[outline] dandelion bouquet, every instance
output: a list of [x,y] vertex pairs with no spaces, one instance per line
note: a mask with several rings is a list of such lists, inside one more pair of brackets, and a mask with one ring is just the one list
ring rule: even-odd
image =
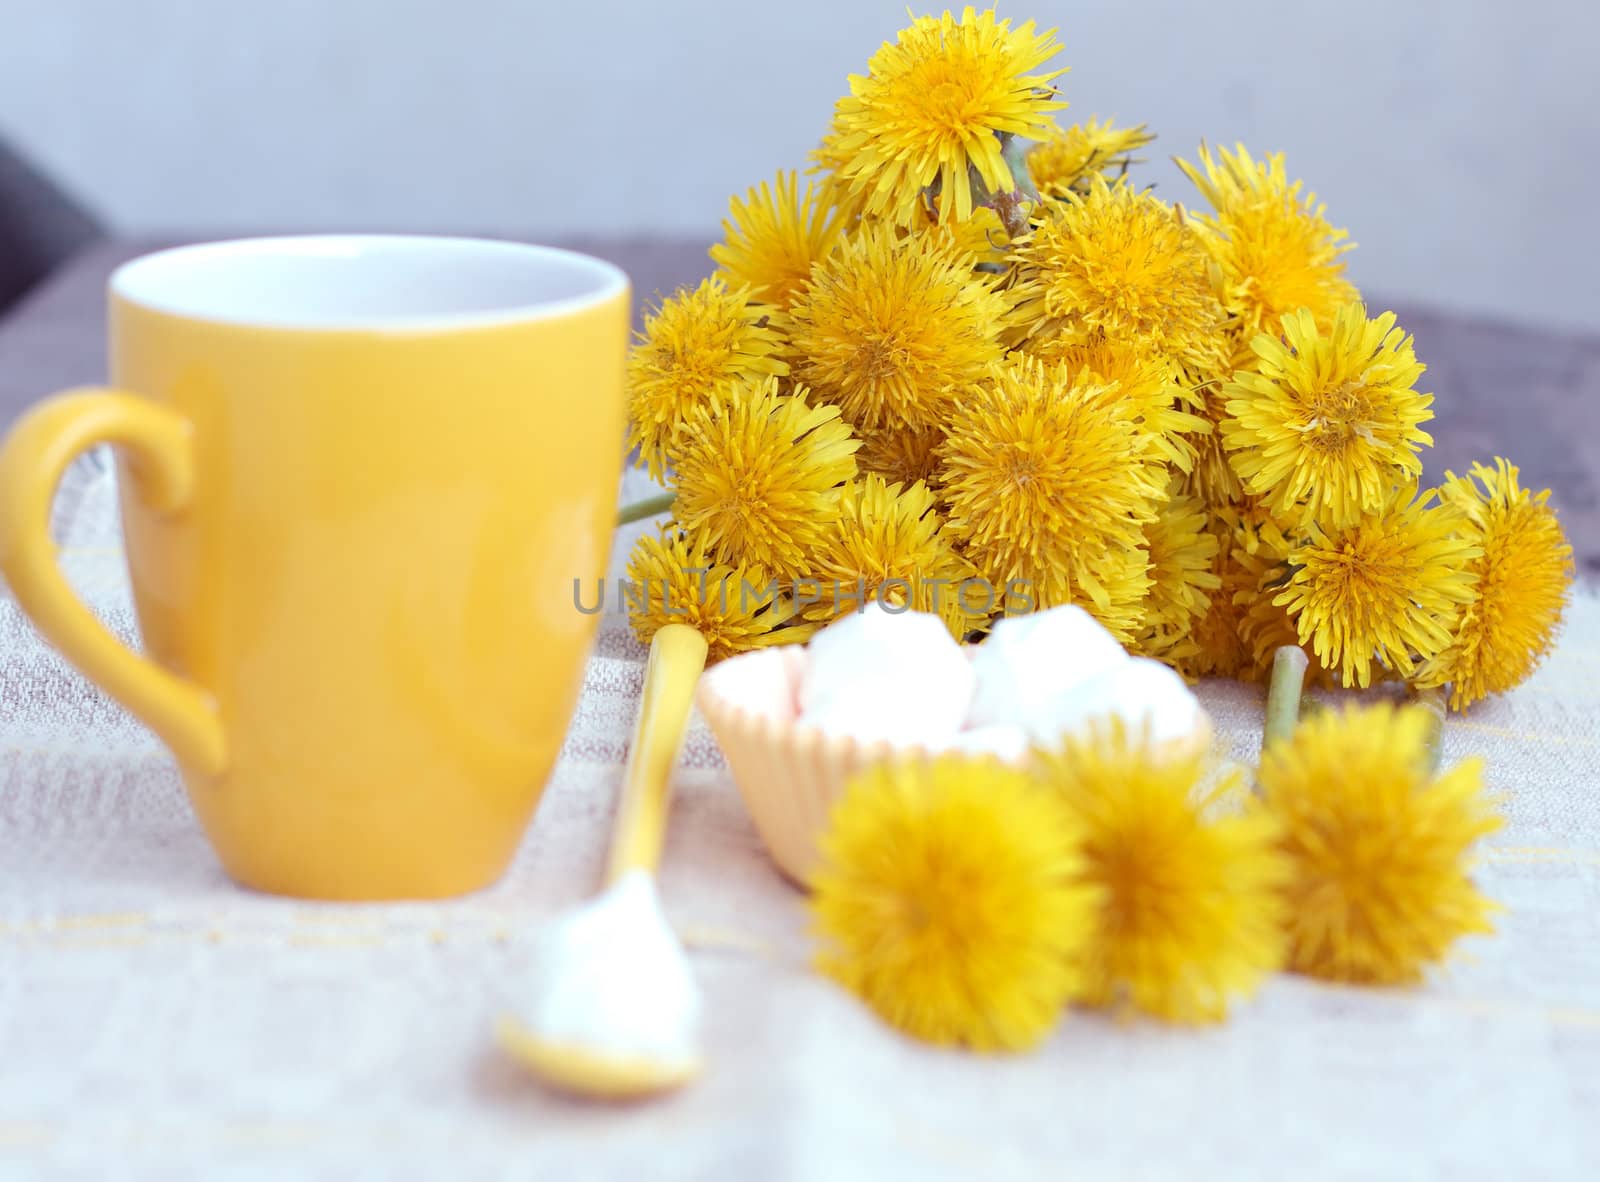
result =
[[654,308],[630,361],[631,447],[672,493],[671,518],[632,554],[633,626],[646,641],[665,619],[687,617],[709,637],[712,658],[795,639],[868,601],[938,612],[959,638],[977,637],[1002,613],[1079,603],[1130,648],[1170,663],[1186,675],[1264,679],[1278,646],[1303,644],[1323,676],[1362,688],[1381,678],[1449,689],[1456,708],[1525,679],[1557,633],[1572,561],[1546,493],[1531,494],[1504,458],[1429,490],[1419,486],[1434,408],[1413,343],[1391,313],[1372,314],[1346,275],[1347,236],[1278,156],[1203,147],[1181,166],[1201,198],[1193,212],[1138,185],[1137,164],[1152,135],[1096,118],[1064,127],[1057,36],[971,9],[916,19],[851,78],[804,179],[790,171],[733,199],[711,277]]
[[1014,1049],[1039,1042],[1068,1003],[1138,1011],[1181,1023],[1216,1020],[1278,967],[1339,981],[1387,984],[1414,981],[1464,934],[1488,931],[1494,906],[1471,883],[1470,849],[1499,823],[1475,760],[1440,772],[1433,714],[1380,703],[1295,721],[1303,670],[1355,689],[1394,679],[1457,709],[1522,682],[1553,643],[1572,580],[1571,553],[1545,492],[1532,494],[1503,457],[1422,487],[1433,407],[1413,341],[1390,313],[1369,309],[1345,272],[1350,241],[1279,155],[1203,146],[1179,166],[1199,195],[1192,209],[1165,201],[1137,179],[1149,131],[1094,118],[1066,126],[1056,35],[970,9],[915,19],[849,80],[804,179],[790,171],[733,199],[711,277],[654,308],[631,360],[631,446],[670,493],[646,508],[672,514],[632,555],[633,623],[641,639],[685,616],[708,637],[712,658],[795,640],[869,601],[937,613],[957,639],[978,639],[1004,614],[1080,604],[1125,646],[1195,677],[1272,678],[1266,745],[1253,787],[1115,728],[1033,752],[1026,768],[951,756],[882,766],[854,781],[834,808],[811,906],[821,966],[900,1028],[931,1041]]

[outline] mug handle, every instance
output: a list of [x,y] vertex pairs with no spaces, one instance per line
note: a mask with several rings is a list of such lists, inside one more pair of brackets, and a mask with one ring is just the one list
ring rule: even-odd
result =
[[66,468],[79,453],[104,442],[126,450],[143,498],[159,513],[179,511],[191,497],[194,474],[192,428],[183,417],[155,403],[117,390],[90,388],[65,392],[36,405],[18,421],[0,448],[0,570],[22,608],[46,639],[82,672],[151,728],[170,748],[182,764],[210,777],[221,773],[227,761],[221,720],[214,701],[201,689],[124,646],[80,601],[59,569],[48,525],[53,497]]

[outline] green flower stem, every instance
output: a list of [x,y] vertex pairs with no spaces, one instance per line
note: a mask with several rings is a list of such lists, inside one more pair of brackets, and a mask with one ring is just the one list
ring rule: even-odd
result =
[[1302,691],[1309,660],[1301,648],[1292,644],[1278,647],[1275,652],[1266,708],[1262,747],[1263,751],[1281,739],[1287,739],[1293,732],[1299,719]]
[[619,508],[616,525],[621,526],[637,522],[671,510],[675,500],[675,492],[667,491]]
[[1041,197],[1034,183],[1026,161],[1028,153],[1034,145],[1032,142],[1013,135],[1002,135],[1002,156],[1012,174],[1015,192],[1021,198],[1036,203]]
[[1001,145],[1001,155],[1012,175],[1013,188],[991,193],[974,166],[969,165],[969,183],[974,208],[988,206],[994,209],[1009,237],[1015,238],[1027,233],[1029,226],[1029,209],[1041,199],[1026,163],[1026,157],[1032,143],[1010,133],[995,133]]
[[1438,770],[1442,756],[1442,735],[1446,711],[1446,699],[1442,686],[1418,691],[1413,696],[1413,704],[1427,713],[1428,729],[1426,733],[1426,751],[1427,769],[1430,776]]

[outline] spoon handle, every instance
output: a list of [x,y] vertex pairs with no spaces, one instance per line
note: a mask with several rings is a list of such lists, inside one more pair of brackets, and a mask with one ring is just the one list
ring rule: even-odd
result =
[[651,643],[638,722],[626,767],[607,873],[607,883],[613,883],[633,869],[654,874],[662,851],[673,770],[684,736],[695,688],[706,661],[707,641],[696,629],[684,624],[666,624],[655,633]]

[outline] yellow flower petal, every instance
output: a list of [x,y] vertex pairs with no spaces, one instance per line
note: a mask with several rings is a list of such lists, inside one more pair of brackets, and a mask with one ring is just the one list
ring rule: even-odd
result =
[[634,634],[647,646],[657,630],[666,623],[684,623],[695,627],[708,641],[708,664],[732,655],[788,639],[803,639],[804,633],[773,631],[785,619],[779,603],[762,597],[766,589],[763,575],[717,563],[673,524],[659,534],[641,536],[629,557],[625,600]]
[[967,220],[973,212],[969,167],[992,192],[1015,190],[1015,179],[1002,156],[998,132],[1038,140],[1056,130],[1052,112],[1062,108],[1050,81],[1065,71],[1035,72],[1060,50],[1053,30],[1039,35],[1031,21],[1015,27],[989,9],[980,13],[967,6],[958,20],[948,10],[941,17],[920,17],[872,56],[866,75],[851,75],[850,94],[837,103],[832,128],[817,156],[834,167],[834,178],[868,213],[911,226],[928,200],[934,202],[940,220]]
[[749,191],[744,199],[730,198],[730,218],[722,223],[726,242],[711,247],[710,256],[719,266],[718,275],[731,286],[747,285],[753,299],[782,310],[809,278],[813,264],[829,255],[843,230],[838,210],[808,181],[803,198],[794,172],[780,172],[772,186],[765,182]]
[[817,398],[838,405],[849,423],[866,431],[895,426],[929,430],[941,426],[961,388],[980,377],[1003,353],[999,332],[1006,305],[990,276],[974,275],[972,259],[948,241],[925,233],[903,236],[885,224],[868,224],[849,236],[829,259],[815,266],[809,283],[778,322],[789,339],[793,377],[813,389]]
[[1466,478],[1448,472],[1440,491],[1442,500],[1465,515],[1465,533],[1483,552],[1469,567],[1477,577],[1476,594],[1463,612],[1450,645],[1423,666],[1416,681],[1423,686],[1451,685],[1450,705],[1457,710],[1492,693],[1505,693],[1528,678],[1555,642],[1573,577],[1572,552],[1553,509],[1548,506],[1549,489],[1535,495],[1518,484],[1518,468],[1497,457],[1493,468],[1476,463]]
[[1197,367],[1215,366],[1223,350],[1224,312],[1213,288],[1209,259],[1191,225],[1150,193],[1137,191],[1125,183],[1110,185],[1096,175],[1086,195],[1070,194],[1067,201],[1050,203],[1033,231],[1014,243],[1011,257],[1017,273],[1012,289],[1014,343],[1037,349],[1035,342],[1060,336],[1067,345],[1090,344],[1102,339],[1136,344],[1145,354]]
[[785,581],[808,574],[809,556],[822,540],[835,513],[841,487],[856,475],[853,453],[859,445],[834,406],[812,406],[803,387],[795,387],[792,395],[779,395],[775,378],[769,378],[759,389],[745,389],[719,409],[700,408],[689,417],[669,481],[676,491],[674,516],[716,562],[752,570]]
[[1281,152],[1256,161],[1241,143],[1234,151],[1200,148],[1198,167],[1180,159],[1177,163],[1214,208],[1214,215],[1197,217],[1202,240],[1220,268],[1225,304],[1237,320],[1245,343],[1262,331],[1276,335],[1283,316],[1305,307],[1319,327],[1329,328],[1338,309],[1359,299],[1356,289],[1345,279],[1344,253],[1352,248],[1345,231],[1330,226],[1314,193],[1303,192],[1302,181],[1289,181]]
[[1369,320],[1361,304],[1340,308],[1328,333],[1320,332],[1310,311],[1302,310],[1283,319],[1283,339],[1263,334],[1253,344],[1260,361],[1255,372],[1241,371],[1224,389],[1227,412],[1219,426],[1230,460],[1248,493],[1260,496],[1285,523],[1316,522],[1327,527],[1344,527],[1380,509],[1393,486],[1422,475],[1419,449],[1433,443],[1419,425],[1433,418],[1432,397],[1413,388],[1425,368],[1416,361],[1411,338],[1396,326],[1393,312]]
[[1346,685],[1369,686],[1375,662],[1403,676],[1410,674],[1415,663],[1433,658],[1448,645],[1463,607],[1472,600],[1478,578],[1471,565],[1484,551],[1460,531],[1461,515],[1453,506],[1433,504],[1434,492],[1418,498],[1415,484],[1396,489],[1378,510],[1343,529],[1325,531],[1313,525],[1305,542],[1294,546],[1288,557],[1293,577],[1272,602],[1287,608],[1296,625],[1300,644],[1310,644],[1319,664],[1339,671]]
[[1119,385],[1025,358],[995,366],[985,381],[970,388],[954,416],[941,455],[941,491],[949,506],[948,531],[982,573],[1001,589],[1016,580],[1025,586],[1035,608],[1078,602],[1127,644],[1136,632],[1149,583],[1143,526],[1154,520],[1166,493],[1167,469],[1153,454],[1136,401],[1122,398]]
[[[1222,780],[1206,796],[1198,791],[1203,769],[1200,752],[1174,757],[1114,724],[1039,757],[1041,773],[1069,808],[1083,833],[1084,879],[1099,890],[1101,902],[1084,959],[1083,1001],[1096,1006],[1127,1006],[1170,1021],[1194,1023],[1222,1020],[1230,998],[1248,996],[1283,960],[1278,889],[1288,870],[1276,847],[1278,826],[1241,792],[1236,776]],[[1236,811],[1208,817],[1225,796],[1241,803]]]
[[782,339],[766,323],[772,309],[751,302],[751,294],[746,287],[730,287],[713,277],[693,289],[682,289],[645,317],[645,328],[628,361],[628,447],[639,449],[641,461],[658,481],[663,476],[669,452],[679,443],[685,422],[696,409],[717,407],[743,384],[787,372],[787,364],[778,356]]
[[821,942],[818,967],[858,995],[887,1021],[914,1036],[939,1044],[963,1044],[978,1050],[1021,1050],[1037,1044],[1054,1028],[1079,980],[1075,961],[1091,921],[1095,893],[1081,882],[1076,828],[1058,801],[1023,775],[994,761],[944,757],[930,763],[879,767],[855,780],[832,813],[810,904],[814,931]]
[[1087,122],[1070,126],[1029,149],[1026,159],[1032,179],[1043,196],[1061,198],[1072,192],[1087,193],[1094,175],[1112,181],[1125,174],[1133,160],[1131,154],[1156,138],[1141,125],[1129,128],[1116,127],[1111,121],[1091,118]]
[[1355,983],[1402,984],[1418,980],[1425,966],[1441,959],[1459,936],[1489,932],[1493,905],[1478,892],[1468,876],[1468,857],[1474,844],[1501,824],[1482,790],[1480,760],[1468,759],[1435,778],[1429,773],[1426,752],[1427,721],[1422,710],[1382,704],[1321,714],[1301,723],[1293,735],[1264,751],[1258,779],[1265,805],[1282,829],[1281,847],[1293,866],[1286,892],[1290,968],[1314,976]]

